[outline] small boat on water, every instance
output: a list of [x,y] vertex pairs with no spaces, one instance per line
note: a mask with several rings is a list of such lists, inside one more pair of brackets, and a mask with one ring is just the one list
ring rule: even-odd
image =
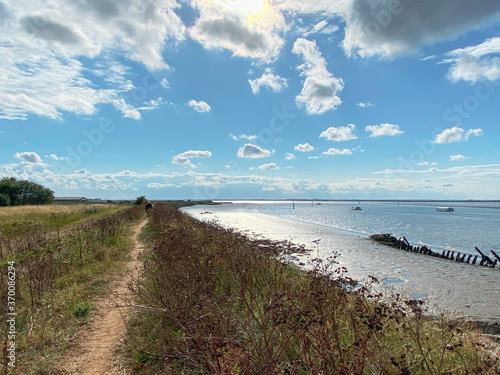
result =
[[443,212],[454,212],[454,209],[451,207],[436,207],[436,211]]
[[361,210],[363,209],[359,206],[353,206],[352,205],[351,210]]

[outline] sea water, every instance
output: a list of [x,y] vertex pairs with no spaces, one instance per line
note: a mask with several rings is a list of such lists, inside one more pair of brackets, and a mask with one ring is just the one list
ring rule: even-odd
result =
[[[325,225],[357,234],[367,236],[377,233],[389,233],[396,237],[405,237],[412,243],[419,246],[424,244],[439,252],[450,249],[475,254],[474,246],[485,252],[493,250],[500,254],[500,203],[468,202],[410,202],[406,203],[390,202],[363,202],[360,206],[362,211],[354,211],[350,209],[353,205],[358,206],[357,202],[323,202],[318,205],[310,202],[304,203],[295,203],[295,210],[291,204],[260,204],[260,210],[272,214],[309,222]],[[454,207],[454,212],[440,212],[435,210],[437,206]]]
[[[465,317],[492,322],[500,322],[500,268],[493,269],[479,266],[475,266],[403,251],[378,244],[368,239],[371,233],[390,233],[397,237],[405,237],[414,244],[426,244],[434,250],[452,249],[475,254],[474,246],[491,256],[490,249],[500,253],[500,205],[496,203],[472,202],[422,203],[372,202],[328,202],[294,202],[280,202],[237,201],[217,206],[195,206],[184,209],[191,215],[203,220],[217,221],[221,226],[234,228],[252,237],[263,237],[275,240],[287,240],[311,248],[311,256],[324,258],[335,256],[339,267],[345,267],[349,276],[362,282],[375,278],[380,281],[375,287],[387,294],[401,294],[408,298],[425,299],[431,313],[445,313],[455,317]],[[455,212],[437,212],[435,206],[452,206]],[[351,211],[352,205],[361,206],[361,211]]]

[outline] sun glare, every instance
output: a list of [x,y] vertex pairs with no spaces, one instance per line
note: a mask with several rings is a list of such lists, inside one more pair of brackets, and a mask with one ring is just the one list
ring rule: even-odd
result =
[[264,8],[264,0],[214,0],[215,3],[219,5],[228,10],[241,12],[244,13],[254,13],[258,12]]

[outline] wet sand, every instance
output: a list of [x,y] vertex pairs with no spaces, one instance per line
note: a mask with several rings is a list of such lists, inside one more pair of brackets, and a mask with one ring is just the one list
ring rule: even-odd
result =
[[[430,313],[435,314],[443,313],[453,318],[465,318],[492,323],[500,323],[500,269],[493,269],[453,262],[420,254],[410,253],[378,244],[365,237],[360,237],[331,227],[260,213],[254,205],[240,206],[197,206],[186,208],[186,212],[199,219],[206,220],[215,220],[225,227],[234,228],[248,235],[276,240],[288,240],[297,244],[304,244],[313,251],[311,255],[326,258],[337,252],[339,265],[347,268],[347,275],[356,280],[367,281],[371,275],[381,282],[376,288],[387,294],[399,293],[408,298],[424,299],[427,303]],[[316,245],[315,240],[320,240]]]

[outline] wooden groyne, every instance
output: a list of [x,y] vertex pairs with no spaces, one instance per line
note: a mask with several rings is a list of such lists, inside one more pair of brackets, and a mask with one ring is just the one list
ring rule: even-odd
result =
[[496,260],[493,260],[476,247],[475,248],[479,255],[475,255],[468,253],[461,253],[457,251],[447,250],[443,250],[441,253],[433,251],[428,247],[424,245],[422,246],[412,246],[405,237],[399,239],[389,234],[376,234],[369,237],[372,238],[371,239],[384,245],[393,247],[402,250],[410,252],[417,253],[467,264],[483,266],[493,268],[500,264],[500,256],[492,250],[491,252]]

